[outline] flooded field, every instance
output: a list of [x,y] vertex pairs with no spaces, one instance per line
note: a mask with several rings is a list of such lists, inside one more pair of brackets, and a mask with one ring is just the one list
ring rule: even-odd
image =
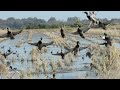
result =
[[[8,63],[9,62],[11,64],[7,66],[9,67],[11,65],[13,68],[17,68],[18,72],[19,72],[18,75],[11,77],[14,78],[18,78],[45,79],[49,77],[53,78],[53,71],[55,71],[56,79],[98,79],[100,78],[94,69],[91,70],[90,63],[92,62],[90,58],[85,56],[88,50],[87,48],[80,51],[79,52],[77,56],[75,56],[71,53],[67,54],[65,57],[65,59],[61,59],[61,56],[56,56],[51,54],[51,50],[54,53],[60,52],[62,48],[63,52],[67,51],[68,50],[64,49],[63,45],[70,46],[71,48],[75,46],[77,41],[81,42],[80,43],[80,47],[87,46],[97,43],[103,42],[103,40],[99,38],[96,38],[96,36],[86,37],[86,39],[83,39],[79,37],[81,36],[68,34],[64,40],[61,39],[57,41],[57,39],[61,38],[59,34],[60,33],[52,33],[52,32],[49,34],[45,32],[43,33],[38,32],[31,35],[30,36],[30,32],[23,32],[15,37],[15,39],[13,40],[8,39],[0,42],[0,51],[1,53],[5,53],[9,51],[7,50],[11,50],[12,52],[4,61],[4,63]],[[41,37],[43,38],[43,42],[45,43],[50,42],[54,40],[54,41],[56,40],[53,45],[48,46],[39,51],[38,48],[29,44],[28,43],[28,42],[32,42],[33,43],[38,42],[41,38]],[[120,45],[119,43],[115,43],[116,47],[120,47]],[[54,34],[56,35],[52,37],[50,34]],[[1,77],[4,78],[4,77],[5,76]],[[105,46],[100,46],[103,47]]]

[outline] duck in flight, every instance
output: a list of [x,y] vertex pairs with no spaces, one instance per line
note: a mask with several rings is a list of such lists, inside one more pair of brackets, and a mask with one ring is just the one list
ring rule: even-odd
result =
[[62,50],[62,48],[60,53],[57,52],[56,54],[53,54],[53,52],[50,53],[53,55],[61,56],[62,60],[63,59],[65,58],[65,54],[66,55],[71,51],[64,52],[63,54]]
[[106,30],[106,26],[112,22],[103,22],[99,20],[97,20],[94,12],[92,12],[90,16],[88,13],[89,12],[84,12],[86,15],[89,21],[91,21],[90,24],[94,26],[91,27],[96,28],[101,28],[105,30]]
[[9,37],[11,39],[15,39],[15,37],[16,35],[21,33],[23,30],[18,31],[14,32],[9,31],[9,28],[7,28],[7,33],[1,36],[0,37],[0,38],[4,38],[7,37],[8,38]]
[[70,33],[76,35],[80,35],[81,38],[85,38],[84,34],[82,33],[85,33],[89,30],[91,25],[87,26],[89,27],[81,28],[81,26],[77,25],[79,26],[76,32]]
[[89,16],[88,12],[83,12],[85,13],[87,17],[90,22],[90,23],[95,24],[99,23],[98,22],[95,16],[94,10],[92,13],[91,11]]
[[71,49],[67,47],[64,46],[64,48],[68,50],[70,52],[74,52],[75,57],[76,56],[79,50],[80,51],[84,49],[88,48],[88,46],[86,47],[80,47],[79,44],[80,44],[78,40],[77,43],[75,47]]
[[8,52],[10,53],[4,53],[0,55],[4,56],[5,60],[7,57],[8,56],[13,52]]
[[111,46],[112,46],[112,40],[110,36],[108,36],[105,32],[104,35],[103,39],[105,42],[98,45],[105,45],[106,47]]
[[52,41],[48,43],[42,43],[42,37],[41,40],[36,43],[27,43],[31,45],[37,46],[40,51],[42,48],[53,44],[55,42]]

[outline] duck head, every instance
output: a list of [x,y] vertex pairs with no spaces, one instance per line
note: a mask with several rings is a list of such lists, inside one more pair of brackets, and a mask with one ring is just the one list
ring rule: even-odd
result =
[[87,15],[88,15],[88,12],[83,12]]
[[106,32],[105,34],[104,32],[104,36],[107,36]]
[[77,45],[80,44],[79,40],[78,42],[77,40]]
[[42,38],[41,36],[41,40],[42,42]]
[[55,72],[53,75],[53,78],[55,78]]
[[11,71],[12,70],[12,66],[10,66]]
[[12,33],[8,30],[7,29],[7,34],[11,34]]
[[78,25],[79,28],[81,28],[81,25]]

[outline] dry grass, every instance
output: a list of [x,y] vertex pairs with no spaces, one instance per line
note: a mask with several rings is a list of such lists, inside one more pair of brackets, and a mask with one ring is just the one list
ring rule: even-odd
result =
[[32,61],[36,61],[37,59],[37,54],[38,56],[37,50],[36,46],[35,48],[34,46],[32,49]]
[[20,79],[24,79],[25,77],[25,72],[22,70],[20,70]]
[[52,67],[52,71],[56,72],[57,67],[53,59],[50,61],[50,66]]
[[8,77],[9,73],[8,69],[4,64],[0,64],[0,75],[3,77]]
[[25,78],[29,79],[32,79],[32,76],[31,71],[29,66],[27,69],[26,75],[27,73],[27,77]]
[[28,37],[28,42],[31,42],[32,41],[32,37],[33,33],[31,29],[30,31],[27,32],[29,32]]
[[96,47],[95,49],[95,47],[91,49],[92,51],[93,56],[92,57],[92,63],[96,69],[99,74],[100,78],[107,79],[120,79],[120,60],[119,62],[120,54],[120,50],[114,46],[107,48],[102,48],[98,47],[100,48]]
[[66,55],[64,59],[64,62],[65,66],[70,66],[71,64],[70,60],[69,59],[68,55]]
[[43,68],[44,74],[46,74],[48,70],[48,63],[45,59],[42,64]]
[[86,31],[86,35],[103,35],[103,33],[109,33],[109,35],[116,37],[118,36],[119,38],[120,34],[120,30],[113,30],[107,29],[109,30],[97,29],[90,29],[87,33]]
[[61,57],[58,58],[57,66],[61,68],[63,68],[63,63]]

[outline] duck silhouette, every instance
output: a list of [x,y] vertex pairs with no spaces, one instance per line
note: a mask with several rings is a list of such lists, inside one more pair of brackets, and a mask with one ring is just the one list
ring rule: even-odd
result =
[[80,24],[76,32],[70,33],[76,35],[80,35],[81,38],[85,38],[84,34],[82,33],[85,33],[90,29],[91,25],[87,26],[89,27],[81,28]]
[[103,39],[105,42],[98,45],[105,45],[106,47],[111,46],[112,46],[112,40],[110,36],[108,36],[105,32],[104,35],[104,39]]
[[40,51],[43,47],[46,47],[53,44],[55,42],[52,41],[48,43],[42,43],[42,37],[41,40],[36,43],[27,43],[31,45],[37,46]]
[[11,39],[15,39],[14,35],[15,37],[18,33],[19,35],[23,30],[18,31],[14,32],[9,31],[9,28],[7,28],[7,33],[1,36],[0,37],[0,38],[4,38],[7,37],[8,38],[9,37]]
[[61,28],[60,33],[61,33],[61,37],[64,38],[65,38],[64,30]]
[[62,60],[63,59],[65,58],[65,54],[66,55],[71,51],[64,52],[63,54],[62,50],[62,48],[60,53],[57,52],[56,54],[53,54],[53,52],[51,52],[52,55],[56,55],[61,56]]

